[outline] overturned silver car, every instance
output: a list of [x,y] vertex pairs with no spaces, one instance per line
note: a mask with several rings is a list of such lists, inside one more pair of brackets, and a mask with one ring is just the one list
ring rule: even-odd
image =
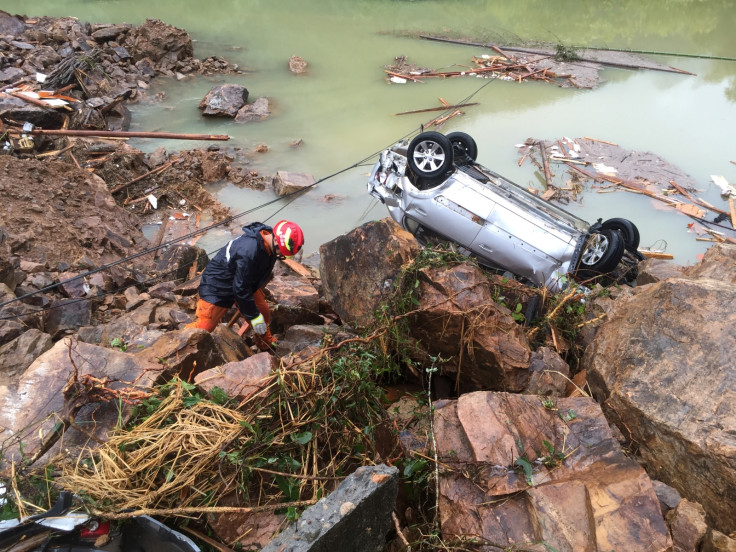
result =
[[386,205],[392,218],[424,243],[438,240],[455,242],[486,266],[510,272],[531,284],[557,291],[566,288],[570,276],[582,281],[614,274],[631,283],[636,275],[636,266],[643,257],[638,253],[639,233],[635,225],[626,219],[615,218],[591,224],[550,203],[476,162],[478,146],[467,133],[456,132],[445,135],[432,131],[421,133],[410,142],[401,141],[382,153],[368,180],[368,191]]

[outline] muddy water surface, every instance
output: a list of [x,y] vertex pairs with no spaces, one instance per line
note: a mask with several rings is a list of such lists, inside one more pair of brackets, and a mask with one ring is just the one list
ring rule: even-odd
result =
[[[232,137],[229,144],[250,151],[263,142],[270,151],[255,158],[254,168],[267,175],[282,170],[311,173],[319,179],[338,173],[292,203],[263,208],[250,217],[274,222],[285,216],[299,221],[307,233],[307,250],[368,220],[384,217],[388,213],[366,194],[365,181],[373,153],[417,129],[436,114],[396,116],[399,112],[436,106],[440,97],[454,104],[469,98],[478,104],[440,130],[470,132],[479,144],[479,161],[525,186],[539,181],[540,175],[530,163],[519,167],[515,145],[530,137],[542,139],[589,136],[613,142],[627,149],[652,151],[692,175],[707,200],[726,209],[709,175],[720,174],[736,182],[736,156],[732,137],[736,122],[736,62],[687,56],[736,57],[736,35],[732,30],[734,2],[706,0],[650,3],[631,1],[586,3],[566,1],[523,0],[503,3],[486,0],[445,1],[355,0],[247,0],[241,1],[143,0],[4,0],[1,9],[30,16],[74,16],[86,21],[141,24],[146,18],[158,18],[189,31],[195,42],[195,56],[221,55],[249,70],[246,74],[226,79],[248,87],[252,98],[267,96],[274,100],[274,114],[265,122],[246,125],[201,119],[196,105],[211,86],[224,80],[202,78],[177,82],[159,80],[152,92],[165,92],[163,103],[134,105],[134,127],[143,130],[226,133]],[[435,43],[408,36],[407,31],[465,35],[480,41],[518,42],[540,41],[569,46],[593,46],[664,52],[651,58],[697,74],[690,76],[659,72],[604,69],[604,83],[595,90],[562,89],[553,85],[491,81],[470,77],[396,86],[386,82],[382,68],[401,54],[417,64],[436,69],[465,64],[488,51],[472,47]],[[681,264],[692,263],[707,246],[686,231],[690,219],[653,204],[650,199],[627,193],[601,194],[591,191],[569,208],[589,221],[623,215],[639,225],[643,246],[665,246]],[[272,193],[241,190],[225,183],[214,188],[220,200],[240,212],[273,199]],[[287,70],[287,60],[295,53],[310,63],[307,76],[295,76]],[[132,144],[147,151],[164,144],[168,151],[193,147],[194,143],[138,141]],[[222,237],[214,236],[205,244],[214,249]],[[300,149],[289,147],[296,138],[304,141]]]

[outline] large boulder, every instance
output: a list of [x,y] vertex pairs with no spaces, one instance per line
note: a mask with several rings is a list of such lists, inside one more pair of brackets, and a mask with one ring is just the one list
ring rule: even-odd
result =
[[284,196],[294,194],[298,192],[307,190],[314,186],[315,180],[312,175],[304,173],[298,173],[286,171],[278,171],[271,181],[275,192],[279,196]]
[[410,233],[402,229],[389,218],[367,223],[352,231],[320,246],[320,271],[324,294],[328,302],[344,322],[364,327],[373,321],[373,315],[383,301],[390,297],[394,287],[394,282],[400,272],[402,266],[416,255],[419,250],[419,244]]
[[212,116],[221,116],[235,118],[240,109],[246,105],[249,95],[249,91],[244,87],[240,85],[228,84],[224,84],[213,87],[199,103],[199,109],[201,109],[203,115]]
[[267,295],[276,304],[271,310],[271,331],[279,333],[296,324],[319,324],[323,322],[319,312],[319,296],[317,290],[309,279],[294,273],[276,274],[266,286]]
[[178,375],[183,379],[188,380],[199,373],[223,364],[224,360],[211,333],[201,329],[193,328],[186,328],[165,333],[154,343],[149,347],[139,352],[135,356],[141,360],[159,365],[167,377]]
[[[126,396],[150,389],[162,372],[162,365],[157,362],[151,363],[128,354],[64,338],[35,360],[24,373],[16,385],[0,387],[0,422],[4,461],[39,458],[44,457],[46,448],[51,456],[62,447],[73,455],[86,447],[93,447],[104,440],[108,431],[127,419],[131,409],[127,405]],[[106,401],[94,393],[94,387],[104,387],[121,394],[119,401],[111,394]],[[79,387],[77,392],[65,395],[64,391],[71,382],[84,383],[86,388]],[[68,426],[56,443],[51,437],[66,421]]]
[[409,325],[410,336],[420,342],[420,349],[434,356],[440,355],[446,361],[440,365],[442,372],[460,380],[459,391],[464,392],[479,390],[504,390],[520,392],[528,385],[530,374],[529,370],[531,351],[523,328],[516,322],[507,308],[494,302],[494,289],[487,277],[479,268],[465,263],[452,267],[425,268],[419,272],[418,293],[419,303]]
[[[640,466],[621,451],[598,404],[590,398],[567,398],[543,404],[538,397],[503,393],[477,392],[463,395],[457,400],[435,403],[434,423],[440,467],[439,508],[443,538],[450,539],[471,536],[493,545],[478,550],[510,549],[574,551],[626,551],[671,552],[671,541],[650,479]],[[530,548],[531,543],[544,543],[544,547]]]
[[729,280],[673,278],[643,287],[633,297],[621,301],[598,332],[582,361],[587,370],[588,382],[607,414],[637,448],[651,475],[677,489],[684,497],[702,504],[713,526],[726,533],[736,531],[736,367],[732,354],[736,347],[736,287],[733,283],[733,263],[723,264],[722,247],[712,263],[695,268],[689,273],[697,275],[722,275]]
[[211,394],[216,387],[221,389],[231,398],[236,398],[242,403],[269,385],[272,380],[272,372],[279,366],[276,357],[266,352],[262,352],[237,362],[231,362],[198,374],[194,379],[195,383]]

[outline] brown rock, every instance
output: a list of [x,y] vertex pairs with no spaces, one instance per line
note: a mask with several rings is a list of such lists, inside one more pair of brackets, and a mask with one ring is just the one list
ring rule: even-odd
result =
[[530,375],[528,371],[531,353],[524,330],[513,318],[507,308],[495,303],[492,286],[481,270],[470,265],[464,264],[453,267],[427,268],[420,271],[418,292],[419,302],[417,314],[411,318],[410,335],[421,343],[431,356],[439,355],[450,360],[441,364],[442,372],[453,376],[460,372],[460,391],[465,392],[477,390],[505,390],[520,392],[528,385]]
[[388,217],[380,221],[369,222],[354,230],[322,245],[320,249],[320,272],[325,297],[338,315],[346,322],[360,326],[364,326],[372,322],[374,311],[392,294],[394,281],[399,274],[402,265],[414,257],[419,249],[419,244],[411,234],[400,227]]
[[[80,377],[86,374],[108,381],[106,387],[115,390],[145,390],[155,382],[160,375],[162,366],[157,362],[152,364],[128,354],[76,341],[67,338],[58,342],[49,350],[34,361],[24,373],[15,388],[0,387],[0,427],[4,428],[1,438],[5,444],[3,452],[5,461],[20,460],[22,455],[31,458],[40,448],[42,436],[47,439],[63,416],[65,401],[62,391],[75,372]],[[70,427],[64,432],[63,439],[49,452],[52,456],[61,445],[75,457],[83,447],[94,447],[105,438],[107,433],[130,414],[131,409],[124,406],[121,412],[118,401],[90,403],[81,408],[74,417],[75,426]],[[136,381],[134,387],[124,382]],[[20,442],[24,445],[22,454],[19,447]],[[76,428],[85,428],[83,432]]]
[[166,333],[150,347],[134,355],[140,360],[159,365],[167,376],[179,375],[186,380],[201,372],[217,366],[223,364],[223,358],[216,346],[213,336],[205,330],[193,328],[187,328]]
[[537,397],[502,393],[478,392],[462,395],[458,400],[435,404],[434,422],[439,460],[453,469],[441,472],[439,504],[443,539],[473,535],[495,544],[494,549],[540,541],[558,551],[599,550],[669,552],[671,543],[651,482],[641,466],[623,454],[612,435],[597,403],[589,398],[558,399],[555,408],[545,408]]
[[256,512],[254,513],[238,513],[216,514],[213,520],[208,520],[208,525],[221,540],[230,544],[239,543],[243,550],[261,549],[268,543],[281,527],[285,519],[284,514],[275,514],[271,512]]
[[542,347],[532,353],[529,367],[530,377],[529,384],[523,393],[544,396],[558,397],[565,396],[565,392],[569,381],[570,369],[568,365],[557,352],[547,347]]
[[716,530],[709,530],[706,535],[701,552],[736,552],[736,540]]
[[144,24],[129,31],[124,45],[136,61],[148,59],[165,67],[172,67],[176,62],[193,56],[193,47],[191,39],[186,31],[166,24],[158,19],[147,19]]
[[258,98],[250,104],[245,105],[240,109],[235,117],[235,122],[241,123],[259,121],[263,120],[270,116],[271,112],[271,99],[263,97],[262,98]]
[[733,361],[736,339],[733,329],[736,324],[736,288],[733,284],[709,279],[695,281],[682,278],[674,278],[646,286],[633,297],[620,303],[599,331],[584,358],[589,384],[609,416],[627,437],[636,443],[651,475],[677,489],[684,497],[701,502],[716,528],[727,532],[736,530],[736,443],[733,436],[736,431],[736,366]]
[[308,63],[302,58],[293,54],[290,58],[288,63],[290,71],[296,74],[305,74],[307,71]]
[[284,171],[278,171],[273,178],[272,183],[275,192],[278,196],[282,196],[307,190],[314,185],[315,181],[314,176],[303,173],[296,173]]
[[676,508],[667,513],[666,519],[672,535],[674,552],[698,552],[701,544],[706,534],[708,527],[705,521],[705,512],[703,508],[700,504],[683,499]]
[[706,251],[701,262],[684,270],[684,275],[689,278],[696,279],[703,279],[708,278],[725,282],[736,283],[736,245],[726,244],[715,244]]
[[639,286],[664,280],[669,278],[682,276],[685,267],[675,264],[668,260],[656,259],[649,259],[639,264],[638,273],[636,283]]
[[210,394],[214,387],[220,387],[229,397],[244,401],[263,389],[272,381],[271,374],[278,365],[276,357],[266,352],[262,352],[239,362],[233,362],[202,372],[195,377],[194,382]]

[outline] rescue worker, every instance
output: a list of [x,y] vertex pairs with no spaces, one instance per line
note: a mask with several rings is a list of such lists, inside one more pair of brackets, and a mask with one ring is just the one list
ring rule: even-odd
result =
[[[282,220],[272,228],[260,222],[254,222],[243,227],[243,234],[223,247],[208,264],[202,274],[199,289],[199,297],[196,309],[196,320],[186,326],[213,331],[229,308],[235,304],[257,335],[256,343],[261,350],[266,350],[276,343],[268,327],[270,320],[270,312],[262,289],[271,277],[276,260],[296,255],[303,246],[304,238],[301,228],[293,222]],[[241,335],[248,327],[244,326]]]

